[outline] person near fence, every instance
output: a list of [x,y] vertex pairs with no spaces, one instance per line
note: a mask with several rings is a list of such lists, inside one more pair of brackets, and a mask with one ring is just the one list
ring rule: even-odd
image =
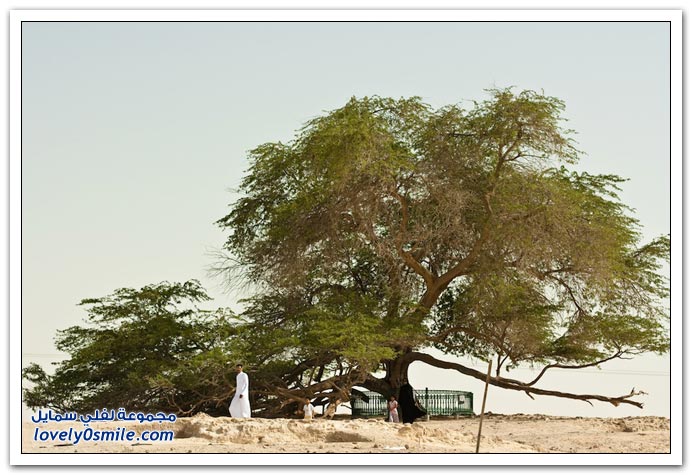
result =
[[391,395],[387,405],[389,414],[388,422],[392,422],[397,423],[399,422],[398,409],[398,403],[395,396]]
[[416,419],[426,415],[427,413],[421,406],[419,402],[416,400],[413,387],[409,384],[407,380],[404,380],[404,384],[400,388],[398,406],[401,412],[403,423],[413,423]]

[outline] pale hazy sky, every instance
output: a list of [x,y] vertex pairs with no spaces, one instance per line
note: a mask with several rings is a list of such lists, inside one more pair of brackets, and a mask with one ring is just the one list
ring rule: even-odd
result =
[[[44,364],[57,356],[52,342],[56,331],[81,322],[86,314],[75,304],[83,298],[103,296],[120,287],[138,287],[154,282],[199,279],[216,299],[208,307],[235,306],[236,296],[225,295],[219,282],[208,277],[209,250],[220,247],[225,237],[212,223],[226,214],[234,195],[227,190],[237,185],[247,167],[246,151],[266,141],[289,140],[306,120],[342,105],[352,96],[420,96],[433,107],[487,97],[483,90],[493,86],[540,90],[566,101],[569,126],[577,131],[578,147],[586,153],[579,167],[593,173],[614,173],[631,179],[623,185],[622,201],[635,209],[646,240],[670,232],[669,24],[663,23],[49,23],[22,24],[22,364],[34,361]],[[669,362],[666,356],[642,358],[585,372],[564,372],[543,380],[545,388],[622,396],[635,386],[648,392],[644,410],[539,397],[534,401],[521,394],[491,387],[487,409],[494,412],[536,412],[584,416],[669,415]],[[411,368],[411,381],[417,388],[473,390],[480,408],[482,382],[418,364]],[[520,379],[531,373],[523,369],[509,374]]]

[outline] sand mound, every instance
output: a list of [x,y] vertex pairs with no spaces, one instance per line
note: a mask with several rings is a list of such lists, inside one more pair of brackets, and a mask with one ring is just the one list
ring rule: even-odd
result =
[[657,417],[627,417],[625,418],[607,420],[606,424],[609,426],[609,430],[616,432],[635,432],[658,431],[670,431],[670,420]]
[[[289,419],[237,419],[225,417],[214,418],[204,415],[197,415],[191,418],[182,419],[176,431],[176,438],[200,438],[219,443],[254,444],[259,443],[286,444],[317,443],[372,442],[372,438],[365,435],[371,430],[364,430],[365,427],[372,427],[371,423],[360,421],[354,424],[353,421],[324,421],[316,420],[311,422]],[[383,422],[382,428],[387,429]]]

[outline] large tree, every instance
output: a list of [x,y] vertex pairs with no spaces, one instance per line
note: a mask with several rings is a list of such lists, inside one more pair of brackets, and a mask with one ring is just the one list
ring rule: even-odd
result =
[[[570,168],[580,156],[562,119],[563,101],[531,91],[516,93],[507,89],[490,91],[491,97],[466,109],[456,105],[435,109],[416,98],[398,100],[376,97],[350,100],[345,106],[309,121],[290,143],[264,143],[250,152],[250,169],[240,185],[241,196],[218,224],[229,233],[219,271],[253,284],[258,293],[248,303],[243,331],[251,341],[244,358],[263,374],[258,389],[270,402],[308,396],[333,398],[357,385],[385,394],[395,393],[415,360],[485,380],[485,375],[457,362],[443,361],[424,352],[433,346],[451,355],[496,359],[491,384],[528,393],[640,406],[634,390],[625,395],[572,394],[536,386],[546,371],[556,368],[584,368],[646,352],[664,353],[669,347],[666,304],[668,281],[658,273],[669,254],[669,238],[664,236],[642,244],[637,218],[618,198],[620,176],[579,173]],[[537,365],[537,377],[530,382],[506,378],[506,370],[521,363]]]

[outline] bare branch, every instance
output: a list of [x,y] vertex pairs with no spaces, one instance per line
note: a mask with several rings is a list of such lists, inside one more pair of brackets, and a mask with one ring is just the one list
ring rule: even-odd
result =
[[575,295],[572,288],[561,278],[555,275],[551,275],[547,276],[556,281],[566,290],[570,297],[570,299],[577,309],[580,315],[588,315],[588,313],[583,309]]
[[[615,397],[610,397],[601,395],[587,394],[578,394],[535,388],[523,383],[514,380],[510,380],[500,377],[493,377],[491,376],[489,380],[490,384],[506,389],[521,391],[530,394],[544,395],[585,401],[590,403],[595,400],[609,403],[615,406],[622,404],[627,404],[635,406],[639,408],[643,408],[643,404],[630,398],[647,393],[633,390],[629,394]],[[461,373],[484,381],[487,375],[481,372],[457,363],[443,361],[426,354],[417,352],[412,352],[406,356],[413,361],[420,361],[435,367],[446,369],[453,369]]]
[[567,369],[581,369],[598,365],[614,359],[619,358],[623,355],[623,351],[618,351],[609,357],[590,363],[579,365],[552,364],[545,366],[539,374],[534,380],[526,385],[531,386],[537,382],[541,379],[548,369],[554,368]]

